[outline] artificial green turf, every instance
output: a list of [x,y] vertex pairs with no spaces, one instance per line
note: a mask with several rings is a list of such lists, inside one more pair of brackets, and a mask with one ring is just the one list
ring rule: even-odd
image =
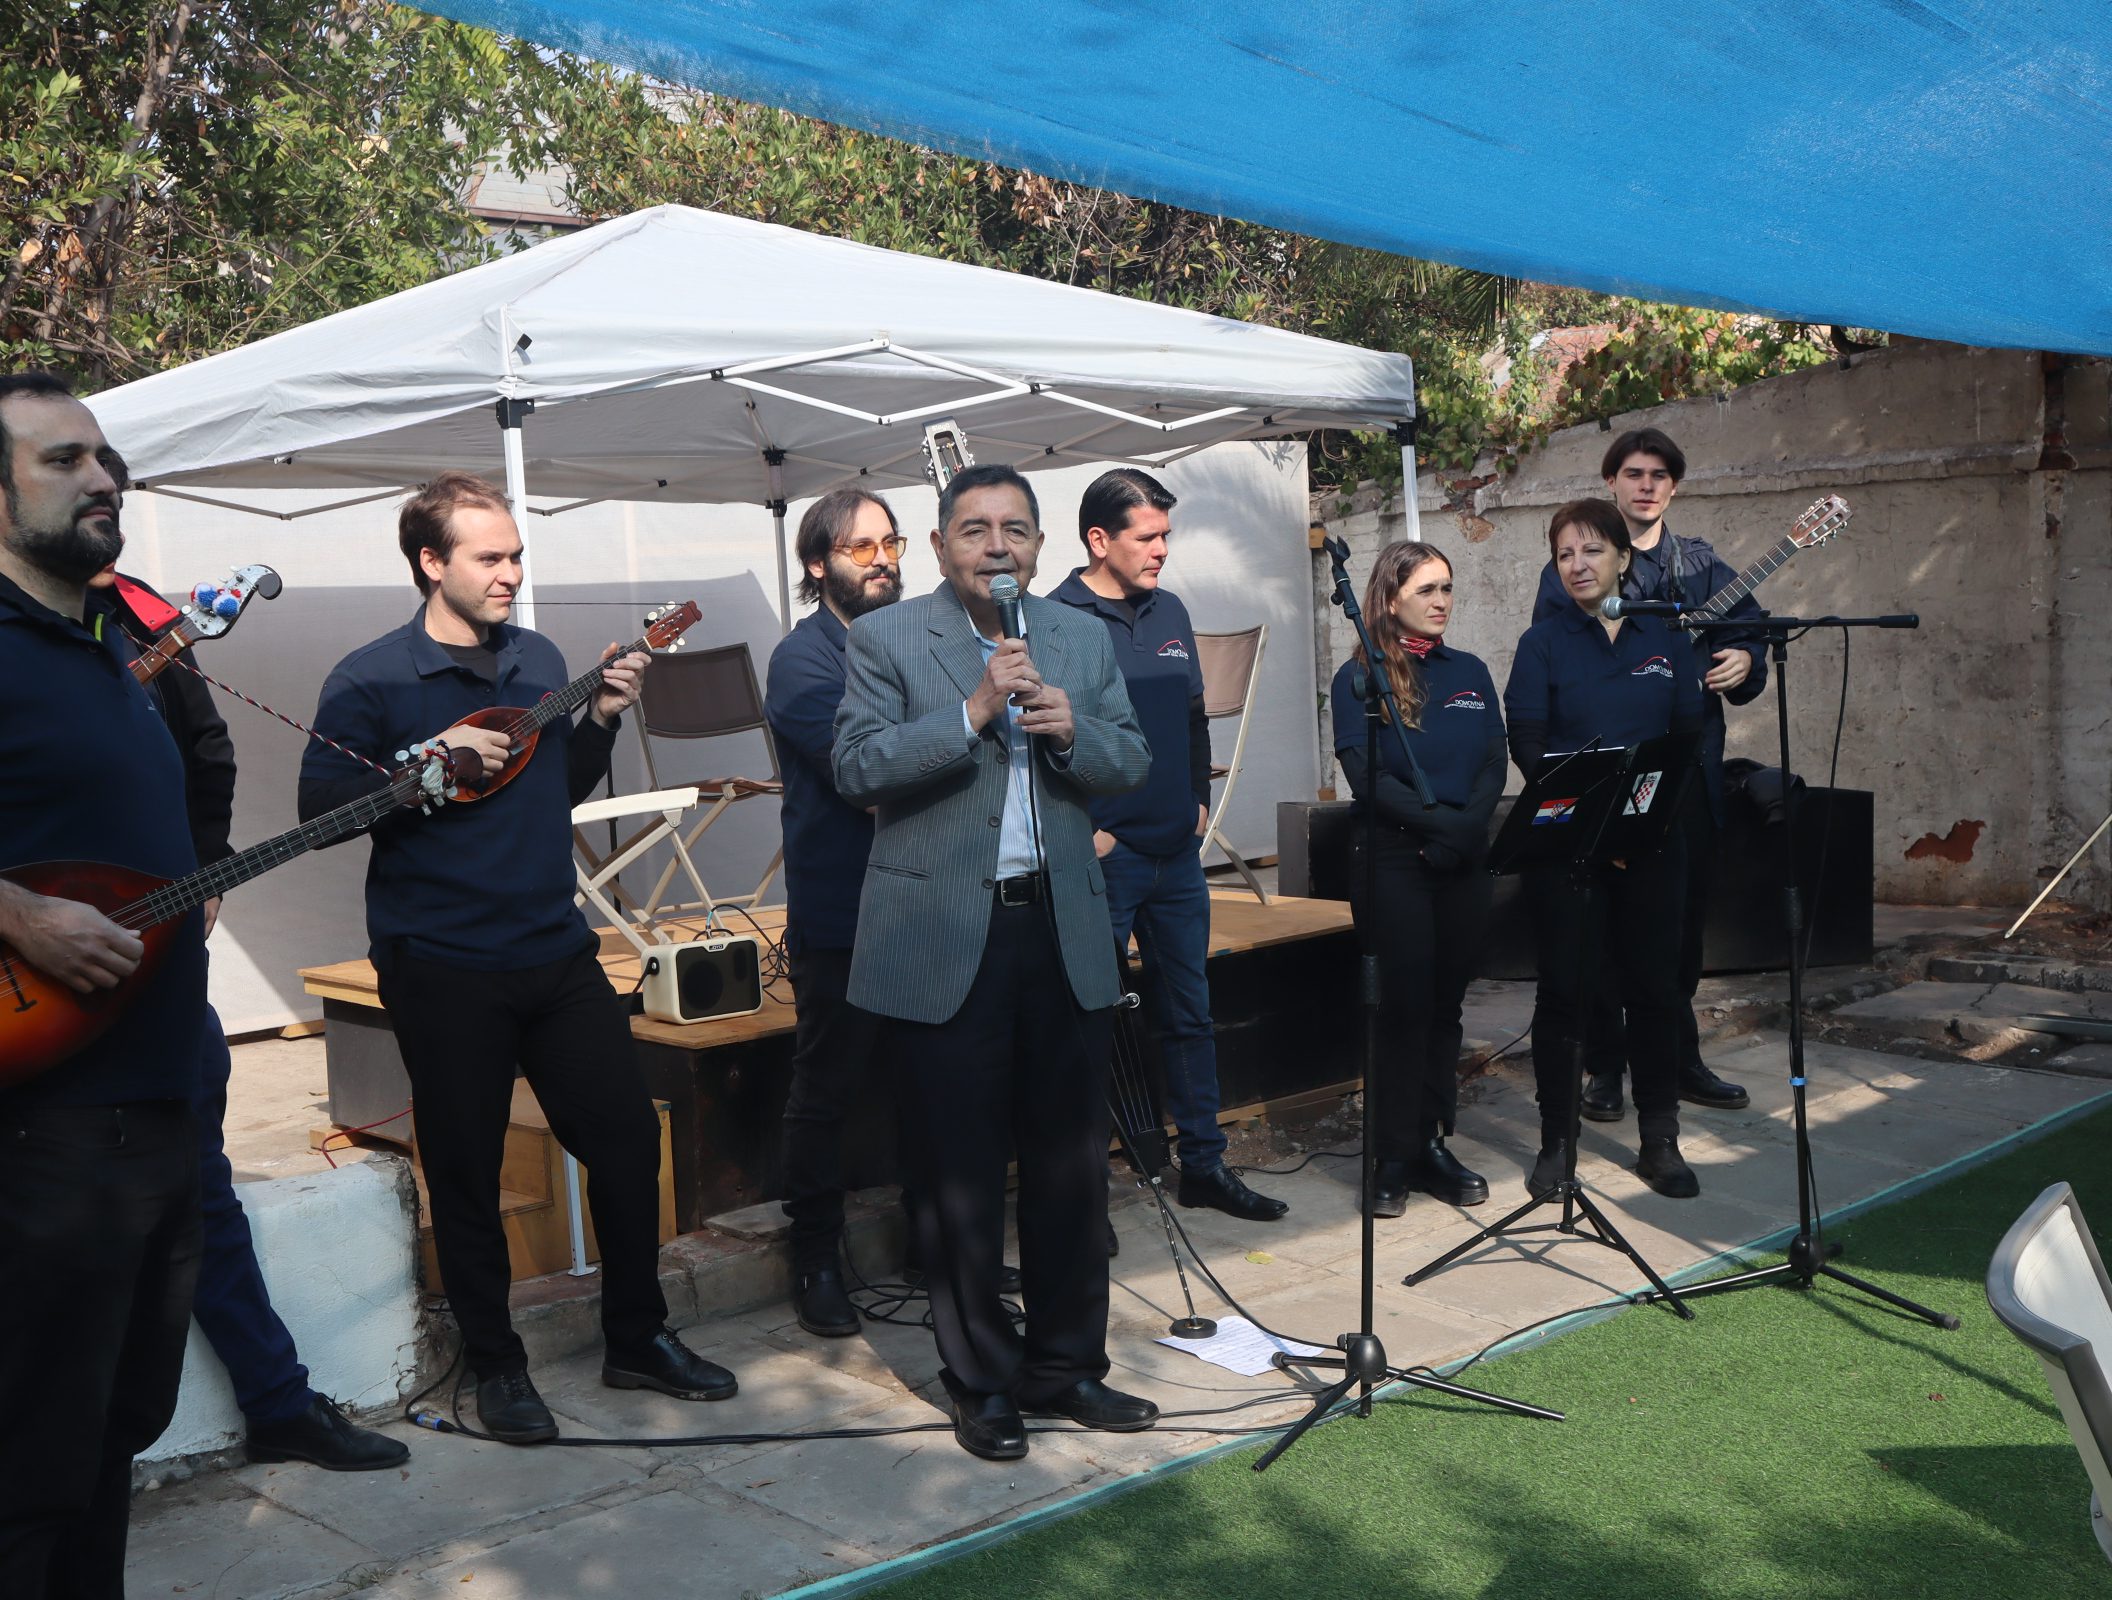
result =
[[2069,1180],[2108,1255],[2112,1251],[2112,1111],[2097,1113],[1927,1191],[1831,1229],[1847,1249],[1839,1264],[1964,1321],[1959,1331],[1937,1331],[1830,1284],[1809,1294],[1770,1286],[1701,1302],[1695,1323],[1642,1307],[1480,1366],[1462,1380],[1568,1412],[1567,1423],[1544,1423],[1423,1396],[1320,1428],[1263,1476],[1248,1470],[1260,1447],[1230,1454],[875,1591],[894,1600],[1148,1595],[1155,1600],[1436,1600],[1454,1597],[1969,1597],[1974,1600],[2112,1595],[2112,1572],[2088,1528],[2089,1483],[2035,1360],[1989,1313],[1982,1288],[1988,1257],[2010,1223],[2049,1182]]

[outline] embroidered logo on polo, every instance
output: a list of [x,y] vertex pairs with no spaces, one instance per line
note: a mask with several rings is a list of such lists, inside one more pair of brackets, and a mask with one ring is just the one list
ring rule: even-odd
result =
[[1478,712],[1486,710],[1486,701],[1478,690],[1465,689],[1452,694],[1442,704],[1441,709],[1458,709]]
[[1670,679],[1675,676],[1673,669],[1668,660],[1662,656],[1652,656],[1633,669],[1632,676],[1655,675]]
[[1190,660],[1190,655],[1183,641],[1179,637],[1166,642],[1154,653],[1160,658]]

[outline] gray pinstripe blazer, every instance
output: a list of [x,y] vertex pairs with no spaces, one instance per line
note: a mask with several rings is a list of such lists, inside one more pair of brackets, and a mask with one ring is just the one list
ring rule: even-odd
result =
[[[938,1023],[951,1019],[969,993],[987,938],[1008,771],[1000,729],[967,744],[961,707],[983,679],[984,659],[967,613],[948,583],[933,592],[863,615],[849,629],[847,688],[835,721],[833,760],[836,789],[853,804],[877,807],[877,828],[863,885],[848,999],[868,1011],[908,1021]],[[1145,781],[1151,758],[1099,619],[1038,596],[1022,598],[1032,658],[1043,677],[1070,695],[1075,725],[1074,750],[1062,767],[1036,748],[1040,814],[1061,954],[1074,997],[1086,1010],[1108,1007],[1120,996],[1102,870],[1094,854],[1087,798],[1126,792]]]

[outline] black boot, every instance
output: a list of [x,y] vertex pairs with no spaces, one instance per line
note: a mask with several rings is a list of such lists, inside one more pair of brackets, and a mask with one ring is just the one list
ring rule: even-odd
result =
[[1580,1103],[1581,1115],[1587,1120],[1598,1122],[1618,1122],[1625,1116],[1621,1073],[1615,1072],[1589,1074],[1586,1080]]
[[1443,1135],[1431,1137],[1407,1163],[1407,1187],[1428,1193],[1448,1203],[1462,1207],[1482,1204],[1490,1197],[1486,1179],[1465,1167],[1446,1147]]
[[798,1325],[810,1334],[830,1338],[851,1336],[859,1330],[860,1316],[848,1297],[841,1268],[833,1259],[823,1263],[796,1273],[793,1300]]
[[248,1424],[246,1455],[252,1463],[306,1462],[331,1471],[371,1471],[400,1465],[409,1458],[409,1448],[399,1440],[352,1423],[330,1399],[316,1394],[306,1410],[290,1418]]
[[1374,1217],[1399,1217],[1405,1213],[1410,1185],[1408,1163],[1395,1160],[1377,1162],[1373,1180],[1372,1213]]
[[479,1379],[477,1387],[477,1406],[483,1430],[502,1443],[525,1445],[547,1442],[559,1436],[555,1420],[524,1370]]
[[1673,1198],[1692,1198],[1700,1193],[1697,1176],[1682,1156],[1675,1137],[1642,1139],[1639,1158],[1636,1170],[1650,1188],[1659,1194]]
[[1554,1193],[1566,1175],[1570,1158],[1570,1141],[1565,1137],[1549,1138],[1544,1135],[1541,1149],[1527,1179],[1528,1194],[1536,1199],[1542,1199]]
[[1745,1109],[1750,1103],[1750,1094],[1745,1088],[1722,1079],[1703,1063],[1697,1060],[1688,1064],[1679,1074],[1678,1085],[1680,1099],[1706,1108],[1724,1110]]

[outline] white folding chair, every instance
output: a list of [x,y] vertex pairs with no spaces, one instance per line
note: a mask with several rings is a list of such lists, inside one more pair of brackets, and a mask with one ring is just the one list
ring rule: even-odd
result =
[[2112,1505],[2112,1283],[2068,1183],[2056,1183],[2044,1191],[2010,1229],[1996,1250],[1987,1273],[1986,1292],[1995,1316],[2038,1356],[2092,1485],[2091,1516],[2094,1533],[2108,1560],[2112,1560],[2112,1526],[2106,1512]]
[[[699,804],[699,791],[694,785],[590,801],[574,808],[571,814],[575,844],[576,902],[590,904],[645,957],[650,944],[670,942],[659,934],[659,918],[624,889],[620,873],[649,851],[665,843],[674,851],[674,869],[685,870],[701,901],[710,899],[681,830],[685,816]],[[587,827],[643,816],[654,818],[604,854],[596,850],[586,832]]]
[[1211,765],[1212,782],[1222,779],[1224,784],[1206,821],[1203,852],[1215,843],[1264,906],[1270,899],[1252,868],[1221,831],[1241,766],[1249,722],[1249,712],[1268,633],[1266,622],[1241,632],[1196,634],[1196,641],[1204,687],[1205,715],[1213,721],[1227,717],[1239,718],[1230,763]]

